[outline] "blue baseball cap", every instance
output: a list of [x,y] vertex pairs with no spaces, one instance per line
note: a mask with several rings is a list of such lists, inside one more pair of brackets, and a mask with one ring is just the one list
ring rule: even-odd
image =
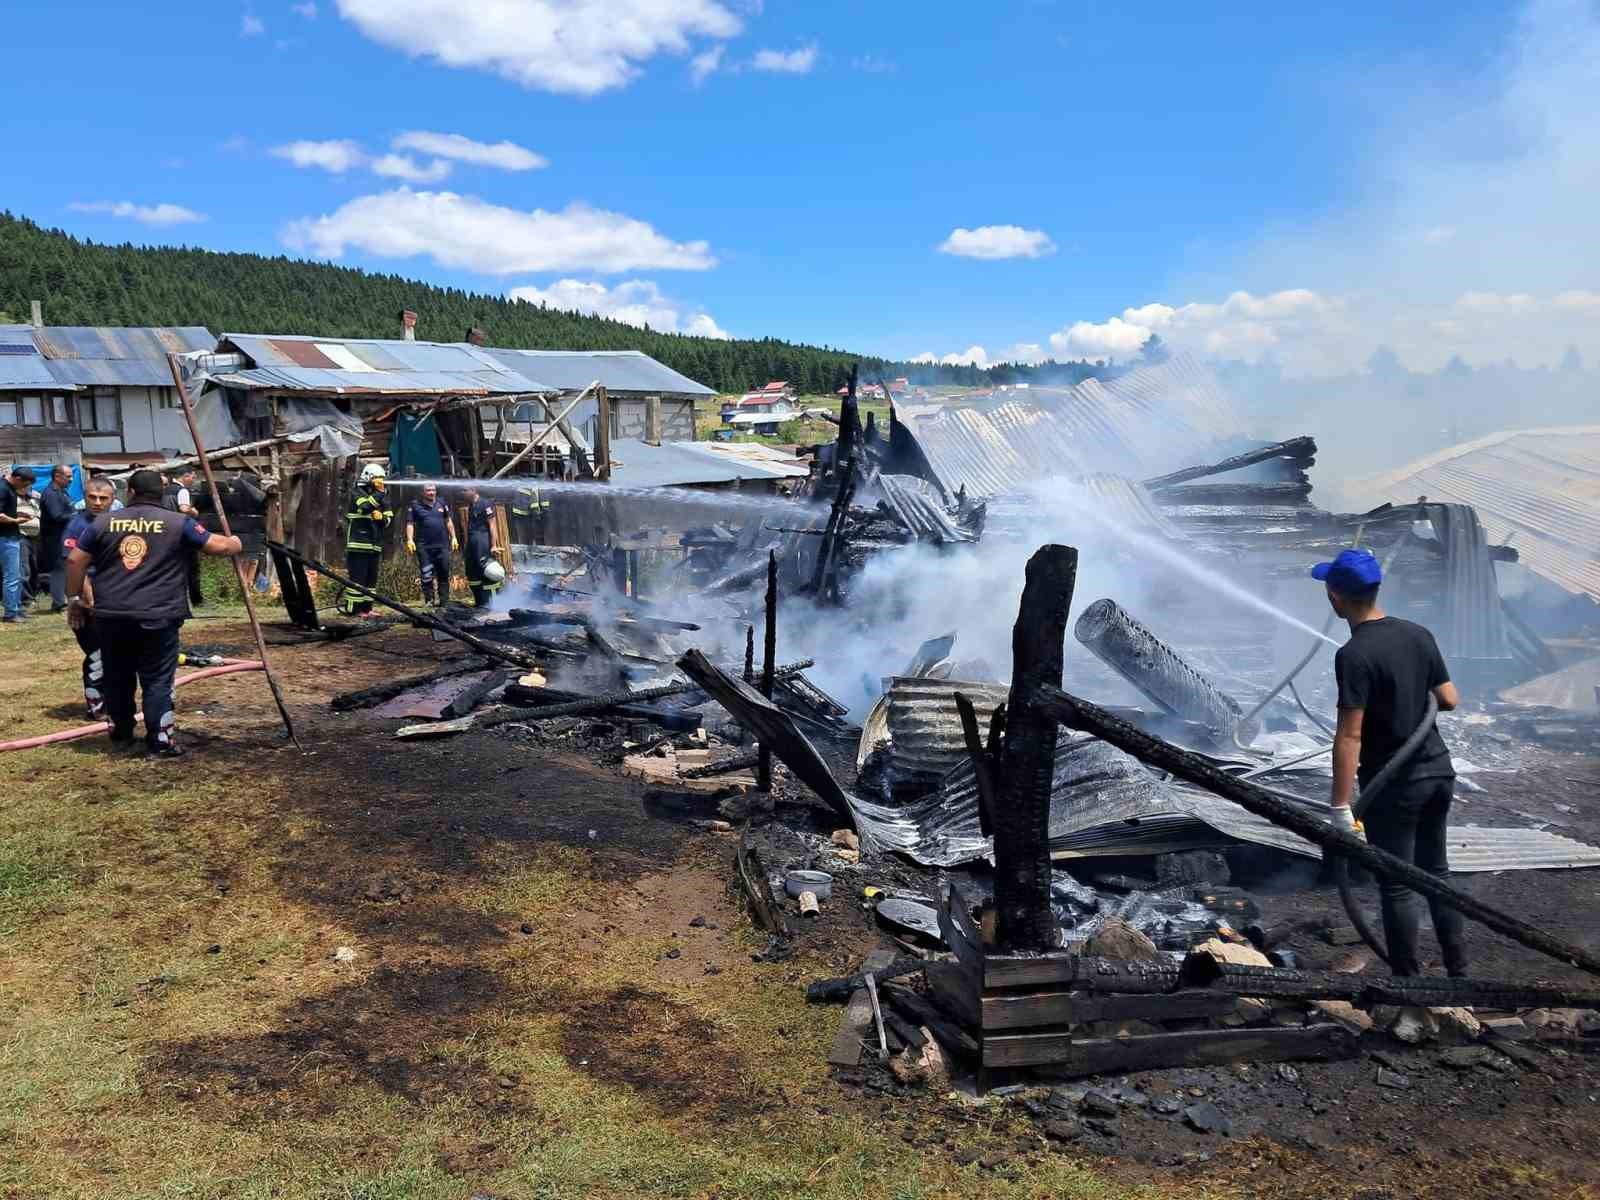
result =
[[1376,558],[1366,550],[1348,549],[1339,553],[1334,560],[1317,564],[1311,571],[1312,578],[1325,582],[1337,592],[1354,593],[1368,590],[1379,585],[1382,580],[1382,570]]

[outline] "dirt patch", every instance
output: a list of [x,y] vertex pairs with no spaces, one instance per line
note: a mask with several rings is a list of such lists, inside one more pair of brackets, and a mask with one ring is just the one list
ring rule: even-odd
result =
[[561,1034],[562,1052],[571,1066],[606,1082],[629,1087],[665,1113],[690,1111],[722,1118],[767,1108],[777,1101],[752,1089],[742,1062],[715,1026],[667,996],[628,984],[601,996],[579,1002],[567,1011]]

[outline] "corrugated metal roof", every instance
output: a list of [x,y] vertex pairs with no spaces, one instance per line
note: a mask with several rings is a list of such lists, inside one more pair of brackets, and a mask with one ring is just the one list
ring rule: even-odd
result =
[[1089,379],[1067,390],[1035,389],[992,406],[895,405],[896,419],[917,442],[942,487],[952,496],[964,486],[970,498],[995,496],[1031,479],[1109,471],[1143,478],[1191,461],[1210,445],[1241,428],[1233,407],[1208,369],[1189,356],[1179,354],[1160,366],[1136,370],[1106,382]]
[[214,348],[217,339],[205,327],[112,327],[46,326],[32,329],[33,340],[45,358],[49,374],[61,384],[73,386],[172,386],[172,380],[166,356],[170,352],[183,353]]
[[235,349],[247,357],[252,365],[245,369],[220,373],[213,378],[221,385],[251,390],[309,391],[336,394],[369,394],[399,396],[464,396],[513,395],[559,391],[557,387],[533,380],[472,344],[393,340],[319,338],[296,335],[223,334],[222,349]]
[[1424,494],[1431,500],[1473,505],[1491,544],[1511,543],[1518,551],[1520,564],[1569,591],[1600,599],[1600,424],[1506,431],[1442,450],[1361,485],[1393,503],[1411,503]]
[[976,537],[952,522],[936,489],[927,481],[915,476],[880,475],[877,481],[888,504],[905,526],[919,538],[941,543],[976,542]]
[[888,727],[891,739],[889,766],[894,783],[919,781],[936,782],[967,758],[963,728],[953,696],[959,691],[971,698],[981,729],[986,730],[994,710],[1008,699],[1009,688],[998,684],[900,676],[890,680],[887,695]]
[[75,390],[74,385],[59,383],[52,374],[45,359],[41,356],[32,335],[32,327],[25,325],[0,325],[0,391],[34,391],[32,392]]
[[806,477],[810,472],[803,465],[746,453],[741,445],[707,442],[664,442],[657,447],[635,439],[612,439],[610,449],[613,461],[612,482],[618,486],[651,487],[728,483],[743,480],[765,480]]
[[540,379],[565,392],[580,392],[597,379],[610,392],[634,392],[660,395],[709,396],[716,394],[712,389],[696,382],[639,351],[589,351],[533,350],[487,347],[483,350],[512,369]]

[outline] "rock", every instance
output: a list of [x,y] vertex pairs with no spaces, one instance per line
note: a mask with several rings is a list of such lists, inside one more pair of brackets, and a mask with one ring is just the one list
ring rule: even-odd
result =
[[1273,1006],[1265,1000],[1258,998],[1242,997],[1237,1000],[1233,1013],[1228,1015],[1241,1026],[1249,1026],[1269,1023],[1273,1016]]
[[1440,1065],[1455,1070],[1468,1070],[1481,1065],[1486,1065],[1493,1054],[1488,1048],[1481,1046],[1460,1046],[1442,1050],[1437,1059]]
[[1115,1138],[1119,1136],[1120,1132],[1113,1119],[1089,1118],[1084,1121],[1084,1125],[1090,1130],[1107,1138]]
[[1300,1074],[1297,1068],[1287,1063],[1280,1063],[1276,1069],[1276,1074],[1283,1083],[1293,1084],[1299,1082]]
[[331,955],[334,961],[344,964],[353,963],[357,957],[357,953],[353,948],[346,946],[339,946]]
[[1402,1057],[1396,1054],[1374,1049],[1369,1056],[1375,1063],[1392,1071],[1403,1074],[1409,1067]]
[[908,1046],[904,1051],[890,1059],[890,1068],[900,1082],[925,1087],[941,1093],[950,1087],[949,1067],[937,1042],[928,1030],[922,1029],[926,1044],[919,1048]]
[[1046,1101],[1048,1106],[1059,1111],[1074,1111],[1087,1093],[1087,1089],[1080,1087],[1059,1086],[1051,1089]]
[[1084,1095],[1080,1103],[1081,1111],[1090,1116],[1108,1118],[1115,1118],[1119,1112],[1119,1106],[1115,1099],[1098,1090],[1091,1090]]
[[1353,974],[1363,972],[1377,960],[1370,948],[1363,945],[1355,948],[1336,958],[1330,965],[1329,969],[1335,972]]
[[849,849],[839,849],[835,853],[839,861],[848,864],[854,864],[859,863],[861,855],[859,850]]
[[1472,1043],[1478,1041],[1482,1032],[1481,1024],[1475,1015],[1468,1009],[1461,1007],[1436,1007],[1429,1010],[1439,1027],[1440,1040],[1460,1044]]
[[1412,1083],[1409,1077],[1381,1066],[1377,1072],[1376,1081],[1377,1086],[1392,1090],[1408,1090]]
[[1591,1010],[1570,1008],[1548,1008],[1534,1010],[1524,1015],[1524,1021],[1533,1032],[1534,1037],[1541,1040],[1550,1039],[1568,1040],[1575,1039],[1600,1027],[1600,1015]]
[[1390,1035],[1407,1045],[1418,1045],[1435,1039],[1438,1034],[1438,1022],[1427,1009],[1415,1007],[1407,1007],[1400,1010],[1389,1030]]
[[1480,1023],[1484,1037],[1491,1041],[1505,1041],[1514,1042],[1528,1039],[1533,1033],[1520,1017],[1510,1016],[1509,1017],[1481,1018]]
[[1374,1026],[1373,1018],[1367,1013],[1356,1008],[1350,1002],[1337,1000],[1319,1000],[1313,1002],[1311,1007],[1321,1017],[1337,1023],[1358,1036],[1372,1030]]
[[665,952],[663,957],[667,959],[676,959],[680,957],[682,952],[680,948],[674,947]]
[[1191,952],[1207,953],[1222,962],[1238,965],[1250,965],[1270,968],[1272,964],[1265,954],[1247,944],[1226,942],[1217,938],[1211,938],[1193,947]]
[[833,845],[849,850],[858,851],[860,847],[859,836],[853,831],[846,829],[841,829],[833,832],[830,839]]
[[1184,1110],[1184,1106],[1182,1100],[1174,1096],[1158,1096],[1152,1101],[1151,1108],[1157,1114],[1168,1116],[1176,1115]]
[[217,955],[221,953],[222,949],[221,944],[212,944],[207,947],[206,952],[209,955]]
[[1327,944],[1335,946],[1348,946],[1355,945],[1361,942],[1361,936],[1354,928],[1344,925],[1326,927],[1319,931],[1319,935]]
[[1137,1089],[1128,1088],[1119,1090],[1116,1094],[1116,1098],[1124,1106],[1134,1108],[1145,1108],[1150,1102],[1149,1097],[1143,1092]]
[[1491,1041],[1496,1053],[1529,1070],[1541,1071],[1553,1075],[1557,1074],[1557,1069],[1532,1048],[1522,1043],[1509,1041]]
[[515,1079],[508,1075],[499,1075],[497,1082],[499,1087],[506,1090],[514,1089],[517,1085]]
[[1043,1130],[1045,1136],[1057,1142],[1070,1143],[1080,1138],[1082,1134],[1082,1128],[1075,1120],[1055,1119],[1044,1123]]
[[524,922],[520,926],[520,932],[525,935],[532,935],[534,932],[534,927],[529,923]]
[[1150,938],[1127,922],[1119,918],[1111,918],[1086,943],[1084,952],[1086,956],[1141,961],[1153,961],[1159,959],[1160,952]]
[[1231,1120],[1214,1104],[1209,1101],[1202,1101],[1184,1108],[1183,1113],[1185,1122],[1198,1132],[1226,1136],[1231,1134],[1232,1128]]
[[689,921],[688,925],[692,928],[704,928],[707,924],[706,918],[702,915],[697,915]]

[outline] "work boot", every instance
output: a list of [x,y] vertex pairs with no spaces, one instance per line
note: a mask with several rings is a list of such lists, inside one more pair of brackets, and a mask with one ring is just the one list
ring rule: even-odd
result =
[[148,759],[174,759],[182,757],[185,752],[174,742],[147,745],[144,756]]

